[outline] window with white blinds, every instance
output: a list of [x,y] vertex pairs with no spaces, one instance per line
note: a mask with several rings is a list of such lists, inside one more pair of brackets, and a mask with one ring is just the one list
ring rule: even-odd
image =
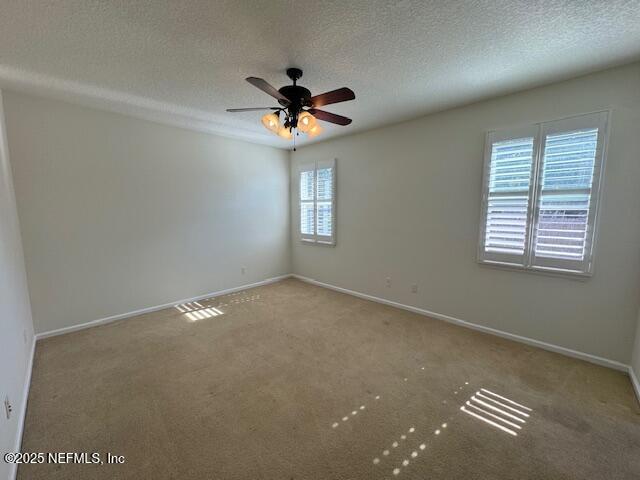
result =
[[321,161],[311,164],[304,164],[299,167],[299,189],[300,239],[305,242],[331,245],[335,245],[335,191],[336,177],[335,160]]
[[527,231],[527,222],[529,195],[531,180],[533,157],[533,137],[526,137],[495,142],[492,147],[491,157],[487,206],[485,238],[485,249],[489,252],[519,256],[524,255]]
[[536,270],[546,270],[589,275],[593,269],[593,251],[600,183],[604,160],[604,143],[608,117],[607,111],[509,130],[488,132],[485,150],[485,175],[478,261]]

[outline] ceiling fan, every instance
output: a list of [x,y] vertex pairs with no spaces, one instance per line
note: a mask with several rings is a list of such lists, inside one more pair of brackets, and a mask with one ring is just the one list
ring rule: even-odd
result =
[[[322,128],[315,120],[320,120],[344,126],[348,125],[353,121],[346,117],[321,110],[317,107],[356,99],[353,91],[345,87],[313,96],[307,88],[297,85],[297,81],[302,77],[303,71],[297,68],[288,68],[286,72],[288,77],[293,81],[293,85],[289,85],[276,89],[262,78],[252,77],[245,78],[248,82],[278,100],[280,107],[266,107],[227,109],[227,112],[241,112],[267,110],[273,110],[272,113],[265,114],[262,118],[262,123],[267,129],[283,138],[288,139],[294,138],[294,131],[306,134],[310,137],[314,137],[322,132]],[[281,123],[280,118],[281,114],[283,118]]]

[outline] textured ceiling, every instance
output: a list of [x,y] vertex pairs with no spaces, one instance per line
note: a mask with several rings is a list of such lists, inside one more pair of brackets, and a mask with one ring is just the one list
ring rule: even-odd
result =
[[248,76],[262,77],[279,88],[288,82],[283,70],[292,65],[305,69],[300,83],[316,94],[345,85],[355,90],[356,101],[328,106],[326,110],[352,117],[355,122],[349,127],[328,126],[320,139],[350,133],[414,117],[424,113],[558,80],[640,58],[640,0],[510,0],[423,1],[411,0],[294,1],[270,0],[190,1],[0,0],[0,85],[72,99],[97,106],[279,146],[289,145],[264,131],[259,112],[227,114],[225,108],[275,105],[271,98],[242,80]]

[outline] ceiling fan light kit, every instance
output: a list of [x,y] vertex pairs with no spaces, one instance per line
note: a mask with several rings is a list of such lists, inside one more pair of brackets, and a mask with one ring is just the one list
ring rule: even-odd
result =
[[308,138],[313,138],[317,136],[322,133],[323,129],[320,125],[315,125],[317,126],[312,127],[307,134],[310,137]]
[[298,131],[304,133],[308,133],[313,127],[317,125],[316,118],[307,111],[302,111],[298,117],[297,127]]
[[277,132],[277,135],[285,139],[290,140],[293,138],[293,134],[290,128],[283,125],[281,126],[280,126]]
[[272,132],[277,134],[279,129],[279,115],[276,113],[268,113],[263,116],[261,120],[264,127]]
[[266,110],[274,111],[264,115],[261,120],[264,127],[273,133],[288,140],[294,139],[294,151],[295,149],[295,137],[301,133],[311,138],[318,136],[323,130],[316,120],[320,120],[344,126],[348,125],[352,122],[350,118],[324,111],[317,108],[322,106],[356,99],[353,91],[345,87],[314,96],[307,88],[297,85],[297,81],[302,77],[303,71],[297,68],[288,68],[286,72],[288,77],[293,81],[293,85],[289,85],[276,89],[263,79],[255,77],[245,78],[248,82],[278,100],[280,107],[268,107],[227,109],[228,112],[240,112]]

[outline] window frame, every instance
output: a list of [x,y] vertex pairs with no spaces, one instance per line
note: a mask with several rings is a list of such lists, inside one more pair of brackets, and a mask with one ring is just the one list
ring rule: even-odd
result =
[[[313,162],[302,163],[298,165],[297,170],[298,194],[297,192],[298,216],[298,236],[300,241],[304,244],[330,246],[335,246],[336,242],[336,190],[337,178],[336,159],[331,159],[327,160],[317,160]],[[317,219],[318,189],[317,184],[318,170],[325,168],[332,168],[331,195],[331,236],[321,235],[317,235]],[[306,234],[302,233],[302,224],[301,220],[302,204],[310,201],[303,201],[301,197],[301,173],[313,170],[313,234]]]
[[[573,277],[589,277],[593,275],[594,258],[598,234],[599,213],[602,201],[602,190],[609,138],[611,110],[605,110],[522,126],[488,131],[485,136],[482,194],[477,261],[481,264],[532,272],[556,274]],[[543,257],[535,257],[535,239],[540,210],[540,200],[542,196],[542,172],[547,135],[582,128],[598,128],[593,177],[590,190],[590,204],[587,225],[591,232],[585,236],[585,252],[583,260],[556,259]],[[532,172],[530,179],[524,252],[523,256],[485,252],[486,229],[490,183],[491,161],[493,144],[502,140],[533,137]]]

